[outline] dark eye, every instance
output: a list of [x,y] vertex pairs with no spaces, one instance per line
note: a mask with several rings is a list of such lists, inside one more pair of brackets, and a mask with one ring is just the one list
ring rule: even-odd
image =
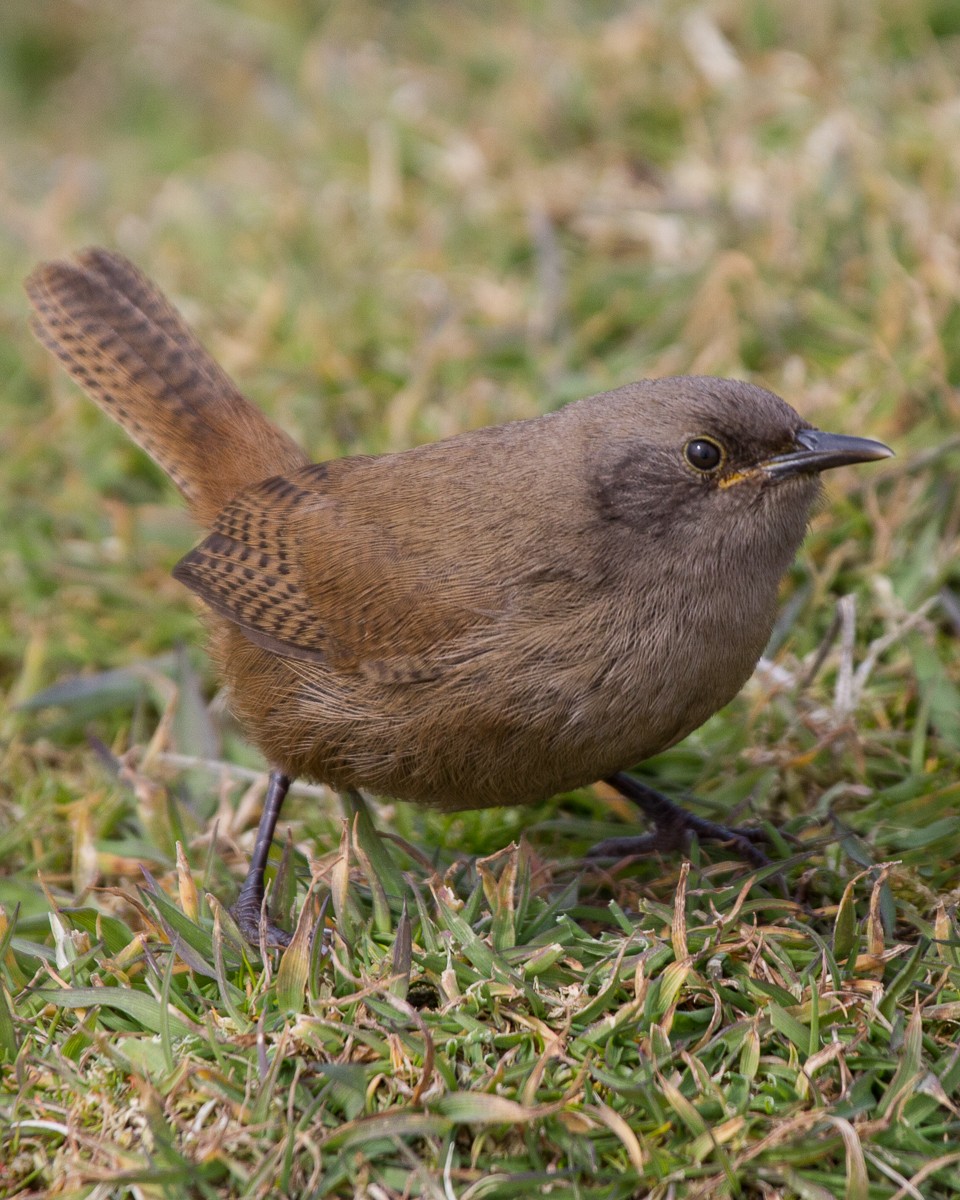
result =
[[715,470],[723,460],[723,452],[721,447],[711,439],[703,438],[696,438],[687,443],[684,450],[684,454],[687,461],[692,467],[701,472],[709,472]]

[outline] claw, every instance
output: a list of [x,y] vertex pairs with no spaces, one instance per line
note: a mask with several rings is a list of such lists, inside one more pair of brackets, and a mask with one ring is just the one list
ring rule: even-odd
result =
[[610,838],[598,843],[587,852],[586,858],[617,858],[648,855],[657,852],[683,850],[693,833],[699,840],[728,843],[740,857],[757,867],[770,866],[769,858],[753,843],[770,840],[762,829],[724,826],[689,813],[658,792],[625,773],[619,773],[607,779],[607,783],[636,804],[655,825],[656,831],[645,835]]

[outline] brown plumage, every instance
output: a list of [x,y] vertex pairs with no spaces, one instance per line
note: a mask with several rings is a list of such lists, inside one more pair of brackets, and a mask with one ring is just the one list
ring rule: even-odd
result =
[[819,433],[775,395],[744,383],[700,377],[644,381],[583,400],[540,418],[483,429],[396,454],[309,465],[305,453],[242,397],[157,289],[124,258],[93,249],[71,261],[41,265],[27,282],[37,335],[97,403],[172,477],[208,536],[173,572],[208,605],[212,653],[242,725],[278,772],[451,808],[526,803],[612,775],[677,742],[733,697],[753,669],[772,627],[779,582],[802,539],[824,467],[888,455],[878,443]]

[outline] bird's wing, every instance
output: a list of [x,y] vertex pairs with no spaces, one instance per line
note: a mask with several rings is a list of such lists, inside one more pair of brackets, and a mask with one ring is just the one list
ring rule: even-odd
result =
[[234,497],[219,514],[208,537],[178,563],[173,574],[217,612],[232,621],[255,643],[286,657],[323,662],[335,670],[356,670],[390,682],[418,682],[438,674],[437,656],[442,647],[455,656],[457,640],[469,630],[491,622],[502,598],[460,561],[454,570],[442,537],[423,532],[427,512],[399,513],[394,520],[389,500],[378,504],[376,496],[356,503],[357,488],[337,486],[367,459],[344,459],[265,480]]

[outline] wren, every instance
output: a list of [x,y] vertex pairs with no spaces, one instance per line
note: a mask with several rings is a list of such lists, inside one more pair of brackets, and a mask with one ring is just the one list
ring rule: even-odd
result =
[[[528,804],[605,778],[637,802],[668,835],[689,831],[748,844],[746,835],[688,815],[623,771],[678,742],[734,697],[754,668],[771,632],[781,579],[802,542],[824,469],[885,458],[893,452],[874,440],[820,432],[771,392],[738,381],[701,377],[649,379],[581,400],[543,416],[473,431],[397,453],[310,464],[304,451],[242,396],[158,289],[126,259],[94,248],[70,260],[39,265],[27,282],[37,335],[93,400],[171,477],[207,535],[173,572],[205,604],[212,656],[241,725],[273,770],[252,862],[234,911],[247,937],[259,936],[267,857],[284,794],[295,776],[449,809]],[[649,847],[650,839],[615,839],[618,854]],[[286,941],[283,931],[265,927],[271,941]]]

